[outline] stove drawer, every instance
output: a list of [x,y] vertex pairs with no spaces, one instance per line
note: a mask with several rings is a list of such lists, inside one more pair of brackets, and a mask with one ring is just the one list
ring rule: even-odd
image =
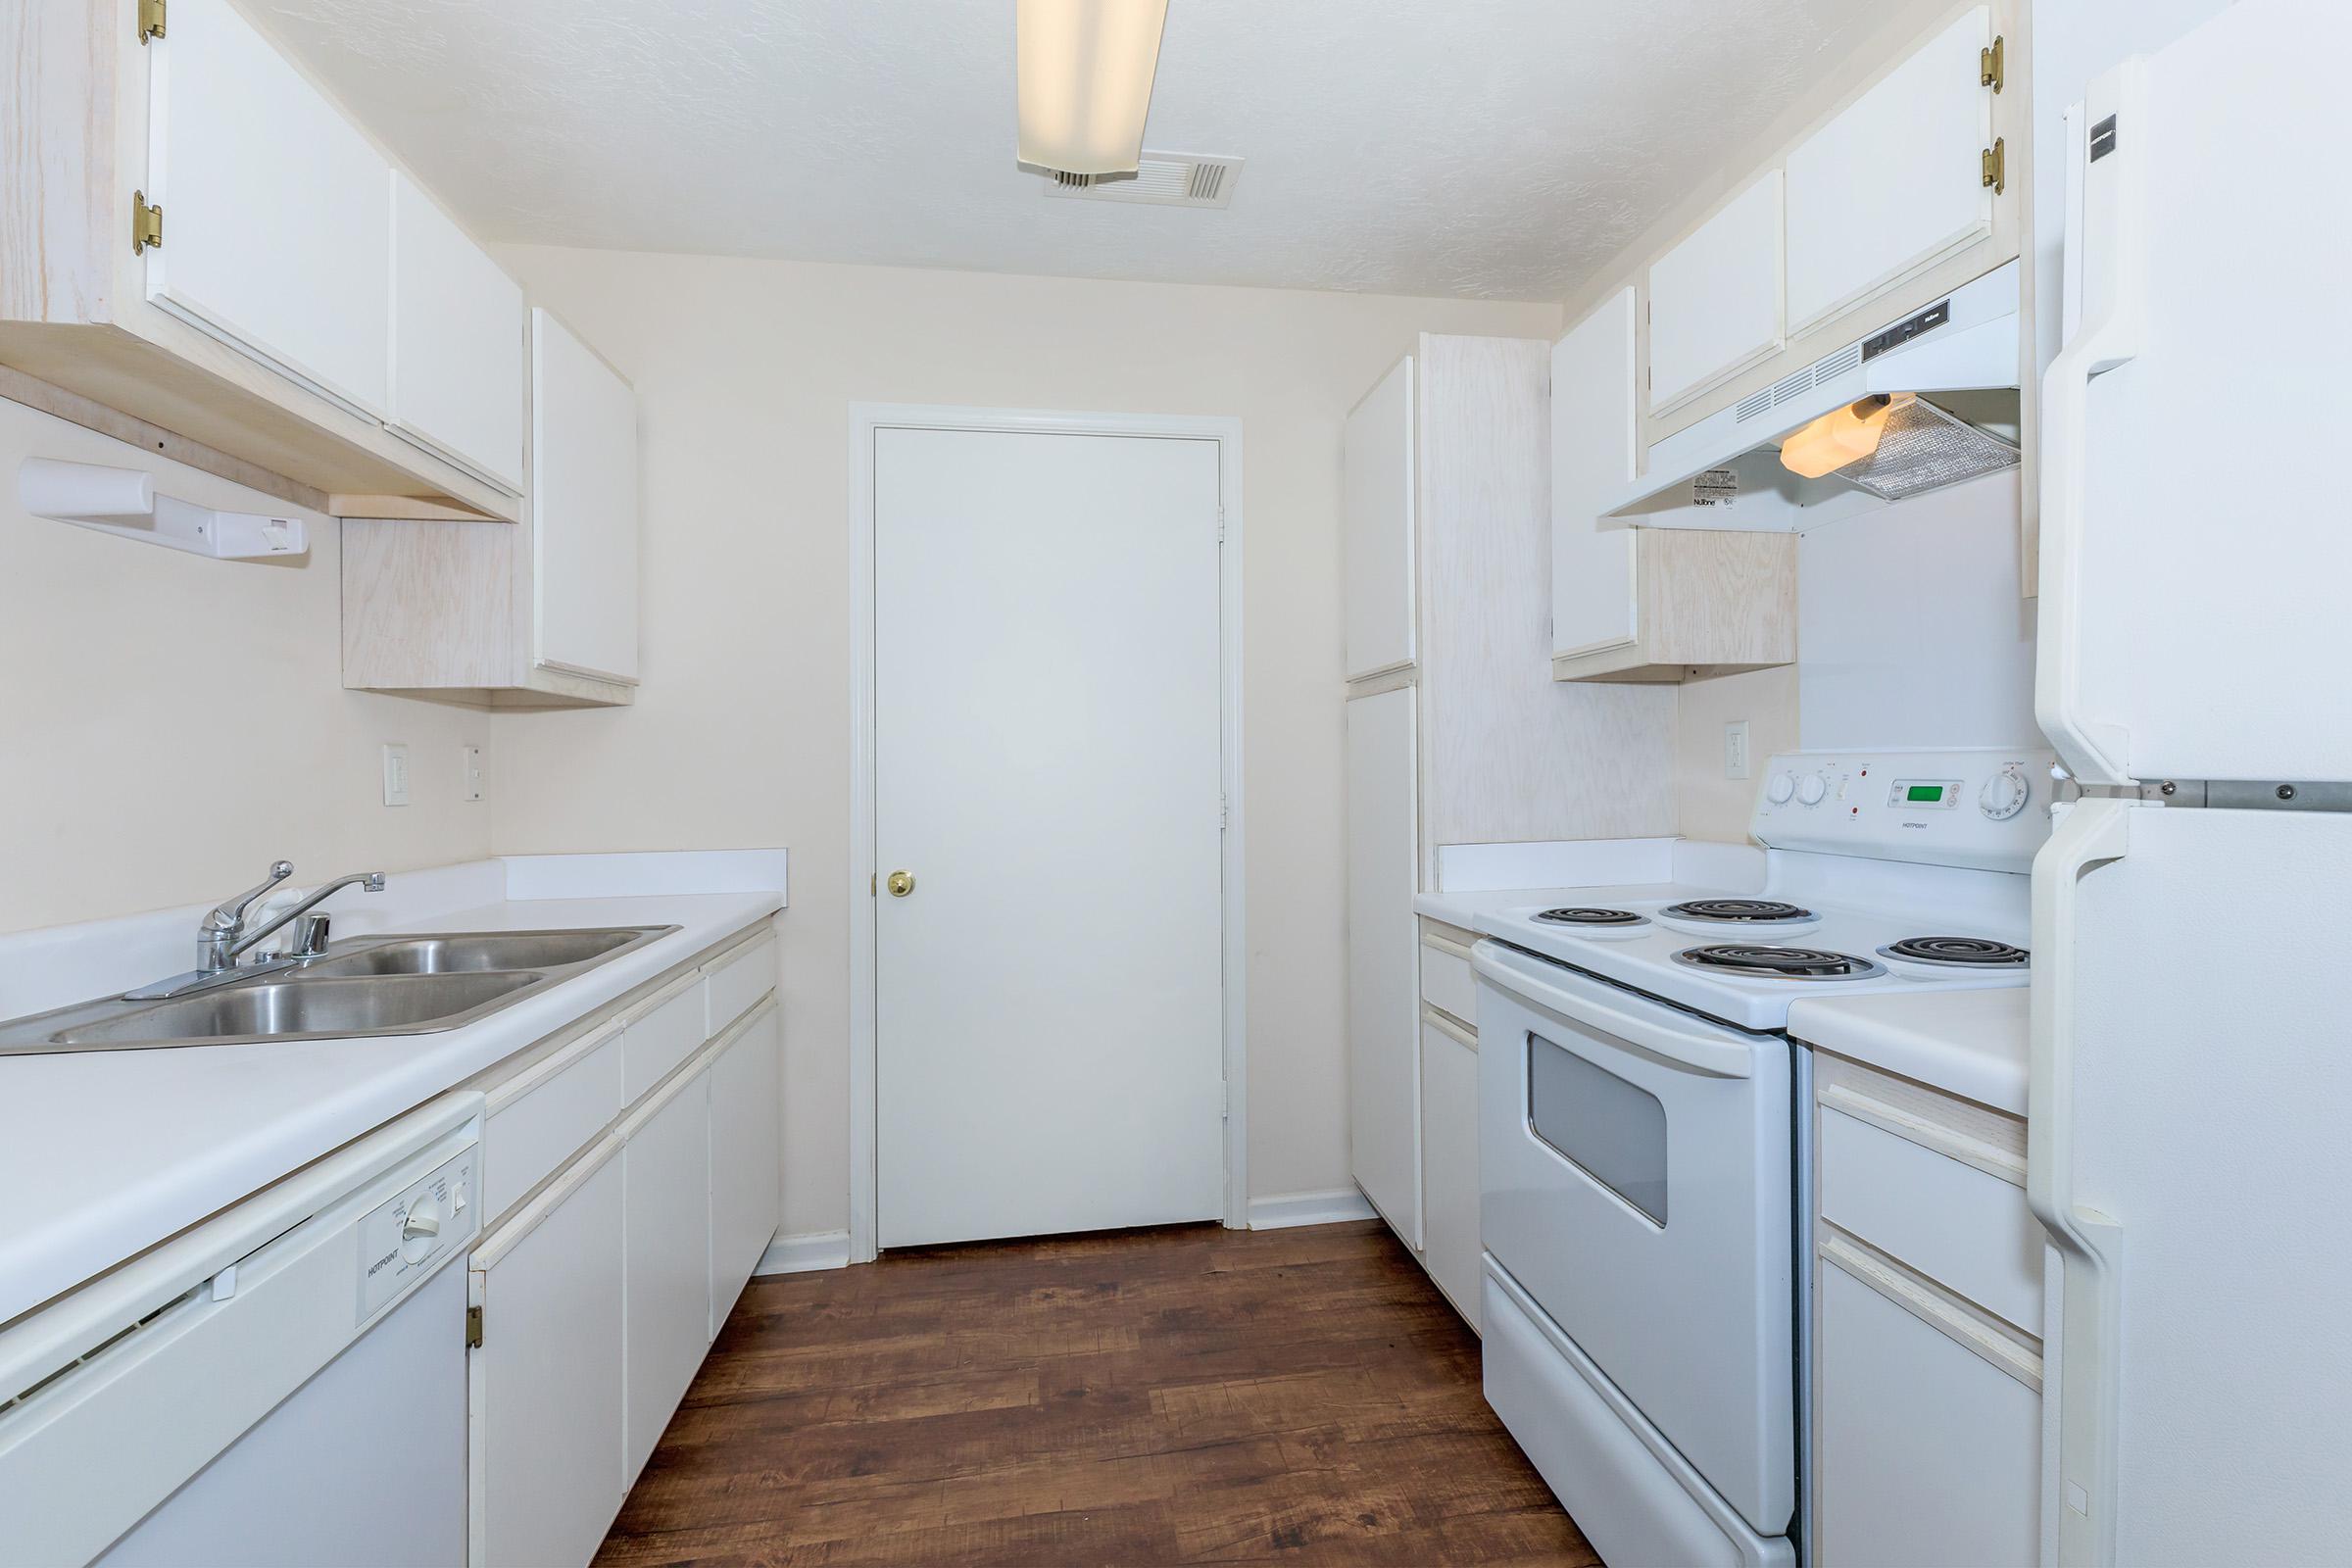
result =
[[1825,1104],[1819,1110],[1819,1200],[1822,1217],[2030,1335],[2039,1335],[2042,1323],[2043,1233],[2031,1212],[2022,1187]]

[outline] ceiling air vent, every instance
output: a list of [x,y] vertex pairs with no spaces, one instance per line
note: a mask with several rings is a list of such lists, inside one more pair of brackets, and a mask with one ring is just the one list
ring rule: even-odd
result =
[[1227,208],[1244,163],[1243,159],[1145,151],[1134,174],[1077,174],[1056,171],[1044,190],[1049,197],[1203,208]]

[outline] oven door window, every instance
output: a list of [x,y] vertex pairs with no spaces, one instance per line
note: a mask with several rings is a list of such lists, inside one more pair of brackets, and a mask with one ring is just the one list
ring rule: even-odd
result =
[[1667,1132],[1663,1103],[1647,1091],[1531,1032],[1527,1038],[1529,1121],[1535,1136],[1662,1228],[1668,1219]]

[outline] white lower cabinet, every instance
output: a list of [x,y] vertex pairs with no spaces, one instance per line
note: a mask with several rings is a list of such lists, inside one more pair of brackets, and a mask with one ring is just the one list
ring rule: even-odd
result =
[[1421,1047],[1424,1178],[1423,1208],[1425,1244],[1423,1261],[1430,1276],[1475,1331],[1481,1329],[1480,1180],[1478,1158],[1478,1058],[1474,1032],[1431,1013],[1424,1018]]
[[616,1372],[623,1358],[623,1177],[618,1140],[606,1139],[591,1149],[564,1176],[478,1245],[471,1261],[473,1301],[487,1330],[468,1356],[468,1561],[475,1565],[583,1564],[593,1556],[623,1498],[623,1390]]
[[775,1235],[781,1223],[782,1063],[780,1013],[772,1004],[753,1016],[710,1067],[710,1310],[708,1332],[712,1340]]
[[709,1226],[710,1080],[707,1068],[675,1080],[623,1125],[625,1354],[624,1478],[633,1480],[651,1454],[709,1348],[710,1239]]

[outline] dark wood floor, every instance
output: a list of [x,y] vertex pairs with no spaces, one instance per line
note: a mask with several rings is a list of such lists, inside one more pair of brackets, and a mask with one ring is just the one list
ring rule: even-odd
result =
[[1250,1233],[1197,1227],[897,1252],[872,1266],[753,1282],[604,1544],[599,1564],[1165,1564],[1256,1561],[1326,1564],[1598,1564],[1480,1397],[1478,1343],[1382,1225],[1367,1223]]

